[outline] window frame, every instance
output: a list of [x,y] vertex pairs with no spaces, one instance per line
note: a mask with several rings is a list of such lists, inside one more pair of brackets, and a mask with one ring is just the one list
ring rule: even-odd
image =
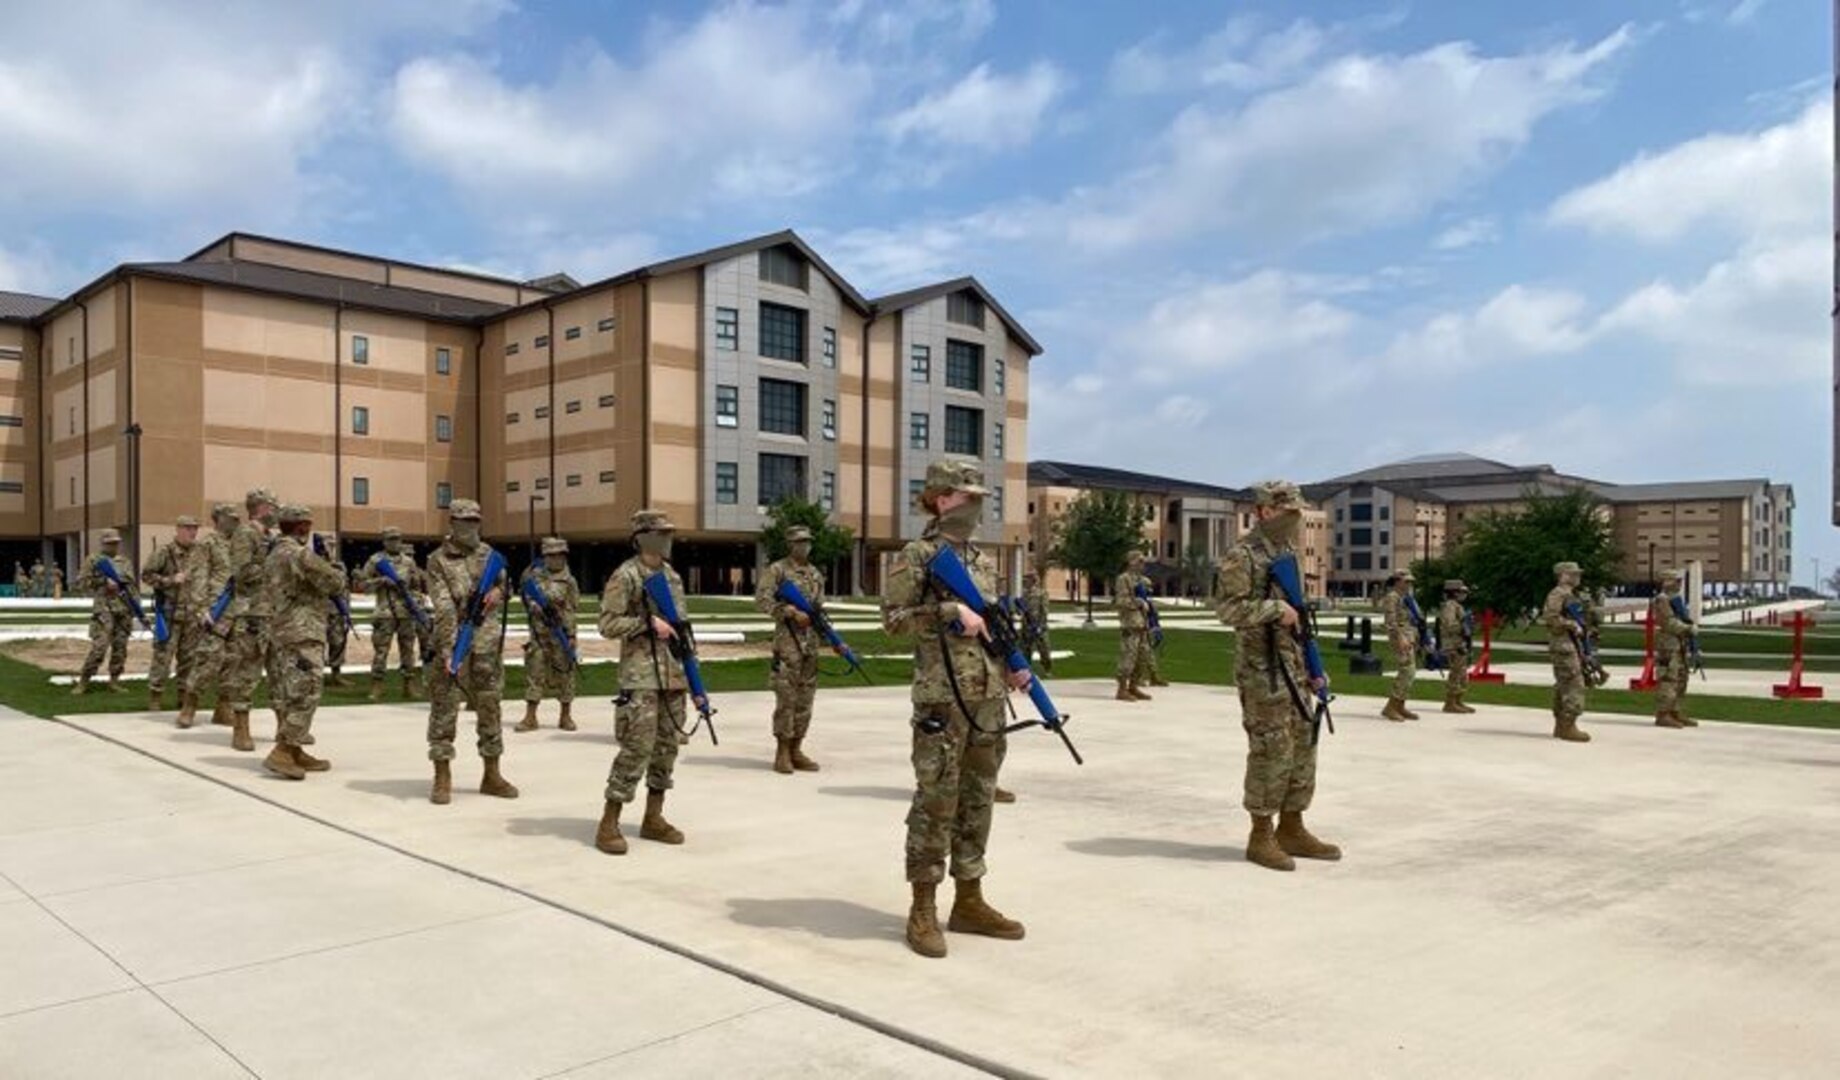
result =
[[[984,410],[965,406],[947,405],[945,411],[943,449],[945,453],[973,457],[982,457],[984,438]],[[971,430],[972,441],[968,449],[954,447],[953,417],[967,418],[974,425]],[[958,446],[965,445],[961,439]]]
[[[950,389],[982,394],[984,385],[985,350],[981,344],[948,337],[946,345],[945,387]],[[970,366],[970,384],[966,386],[959,376],[961,367],[967,362]]]
[[[761,299],[758,303],[757,320],[757,355],[764,359],[771,359],[808,366],[807,341],[810,315],[805,309]],[[787,332],[789,326],[796,329],[796,333]]]
[[716,461],[714,481],[715,501],[717,505],[738,505],[739,477],[738,462],[726,461]]
[[435,439],[437,443],[451,443],[453,439],[453,425],[451,416],[443,414],[437,414],[435,421]]
[[448,509],[451,505],[453,495],[451,482],[441,481],[435,485],[435,504],[437,509]]
[[[764,377],[757,380],[757,429],[764,434],[774,434],[807,438],[809,429],[809,387],[802,382]],[[787,395],[796,400],[796,412],[790,412],[785,408]],[[787,426],[787,416],[796,416],[796,431]]]
[[351,505],[356,506],[368,506],[370,502],[370,482],[367,476],[353,476],[351,487]]
[[351,340],[351,362],[357,366],[369,366],[369,343],[367,335],[353,334]]
[[716,306],[715,311],[715,339],[717,350],[732,351],[738,350],[739,338],[739,308]]
[[438,376],[451,376],[452,363],[451,358],[451,350],[446,347],[438,347],[435,352],[435,371]]
[[353,436],[360,437],[368,437],[370,432],[369,425],[369,406],[353,405],[351,409],[350,420],[350,431]]
[[930,448],[930,413],[924,412],[910,412],[909,418],[908,441],[908,449],[926,450]]

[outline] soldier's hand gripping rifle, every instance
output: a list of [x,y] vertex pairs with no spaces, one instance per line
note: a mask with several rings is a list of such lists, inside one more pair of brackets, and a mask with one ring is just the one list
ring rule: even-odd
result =
[[484,624],[488,614],[486,608],[487,597],[505,574],[506,564],[503,554],[493,549],[488,557],[479,580],[468,602],[459,625],[447,669],[449,676],[456,676],[472,650],[476,633]]
[[[1326,724],[1330,733],[1334,733],[1330,703],[1334,700],[1317,641],[1314,612],[1304,596],[1300,566],[1294,553],[1286,553],[1274,559],[1269,571],[1270,582],[1277,587],[1283,600],[1297,615],[1297,625],[1290,632],[1303,651],[1306,672],[1316,699],[1313,709],[1307,706],[1299,689],[1273,647],[1273,666],[1285,682],[1299,710],[1311,720],[1313,744],[1319,739],[1321,728]],[[1277,624],[1268,624],[1275,646],[1275,635],[1279,628]]]
[[579,668],[579,656],[574,643],[569,636],[561,618],[533,574],[523,579],[520,591],[523,599],[534,620],[542,624],[559,646],[571,669]]
[[1164,637],[1160,621],[1160,616],[1147,585],[1140,583],[1134,586],[1134,596],[1144,606],[1148,630],[1153,648],[1161,648]]
[[858,657],[847,645],[835,629],[821,605],[813,603],[791,579],[781,581],[776,593],[776,599],[790,606],[807,617],[813,627],[836,654],[845,661],[852,673],[861,676],[865,682],[872,685]]
[[[651,573],[644,579],[643,591],[648,613],[662,620],[672,628],[672,635],[666,641],[668,651],[682,666],[692,702],[697,709],[701,724],[706,725],[713,745],[720,745],[712,716],[717,711],[711,705],[700,674],[700,665],[696,654],[693,626],[679,612],[670,588],[668,577],[662,569]],[[656,633],[648,629],[653,635],[654,661],[656,666]],[[686,736],[694,734],[694,727]]]
[[1057,734],[1076,763],[1083,765],[1083,759],[1066,733],[1065,725],[1069,717],[1057,709],[1039,678],[1035,676],[1022,652],[1014,625],[998,605],[986,602],[956,552],[949,545],[942,545],[927,565],[930,578],[942,592],[980,617],[985,624],[985,634],[978,640],[986,653],[1002,661],[1010,672],[1028,674],[1027,692],[1040,718],[1011,724],[1004,729],[1006,733],[1037,725]]
[[[340,618],[347,635],[355,637],[356,631],[351,615],[348,600],[342,595],[336,593],[329,597],[330,606]],[[323,559],[332,560],[324,540],[320,534],[314,533],[311,540],[313,552]],[[335,566],[340,565],[334,561]]]
[[416,600],[412,591],[400,575],[386,554],[379,558],[375,568],[377,573],[398,595],[419,632],[418,637],[422,663],[427,665],[433,662],[434,650],[432,617]]
[[113,588],[114,592],[124,600],[134,619],[151,631],[153,627],[138,598],[125,582],[109,557],[103,556],[96,563],[98,572]]
[[156,644],[164,645],[170,640],[172,635],[170,622],[168,616],[169,603],[160,593],[156,592],[153,605],[154,614],[152,629],[153,639]]
[[1676,618],[1694,628],[1686,635],[1685,640],[1690,668],[1700,675],[1703,682],[1707,679],[1697,631],[1693,623],[1689,609],[1683,597],[1676,595],[1670,599],[1670,605]]
[[1408,615],[1414,625],[1418,643],[1415,650],[1423,659],[1423,665],[1427,670],[1436,671],[1442,670],[1447,666],[1440,649],[1433,648],[1433,641],[1430,628],[1414,596],[1408,592],[1402,599]]
[[1589,685],[1601,687],[1609,681],[1609,674],[1602,664],[1589,630],[1582,604],[1575,602],[1565,605],[1563,613],[1574,624],[1575,632],[1569,634],[1580,659],[1582,672]]

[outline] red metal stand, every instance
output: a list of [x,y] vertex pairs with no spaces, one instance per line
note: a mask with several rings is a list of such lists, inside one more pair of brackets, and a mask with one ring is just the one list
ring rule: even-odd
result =
[[1803,612],[1797,611],[1792,618],[1793,642],[1792,662],[1788,683],[1774,685],[1772,692],[1774,697],[1788,699],[1819,699],[1824,697],[1824,690],[1820,685],[1803,684],[1804,629],[1807,622]]
[[1631,691],[1654,691],[1658,684],[1656,675],[1655,634],[1652,607],[1645,618],[1645,653],[1643,667],[1640,674],[1628,682]]
[[1485,610],[1482,617],[1483,645],[1477,663],[1467,672],[1470,682],[1501,683],[1505,682],[1505,674],[1490,671],[1492,648],[1492,631],[1495,619],[1492,611]]

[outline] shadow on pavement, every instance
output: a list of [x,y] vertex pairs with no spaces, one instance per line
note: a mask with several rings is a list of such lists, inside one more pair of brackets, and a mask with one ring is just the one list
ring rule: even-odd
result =
[[1552,737],[1550,731],[1543,731],[1497,728],[1456,728],[1457,733],[1528,738],[1548,739]]
[[680,764],[709,765],[722,768],[756,771],[770,771],[772,764],[771,754],[760,757],[745,757],[728,755],[718,756],[703,756],[699,754],[684,754],[680,759]]
[[1140,857],[1186,859],[1204,861],[1232,860],[1244,854],[1241,847],[1218,845],[1203,845],[1149,838],[1119,837],[1105,837],[1086,840],[1069,841],[1066,845],[1070,850],[1083,854],[1111,857]]
[[[389,778],[385,779],[359,779],[346,782],[348,789],[374,795],[386,796],[406,801],[428,799],[431,785],[431,778]],[[460,788],[460,782],[456,778],[455,786]]]
[[831,786],[818,788],[818,793],[838,796],[877,799],[904,802],[912,801],[913,793],[911,789],[891,786]]
[[[591,846],[598,826],[598,818],[582,817],[525,817],[508,819],[505,824],[507,833],[518,836],[544,836],[567,840]],[[631,835],[637,837],[636,827]]]
[[802,898],[768,899],[730,898],[731,916],[735,922],[751,927],[798,930],[836,940],[901,940],[905,930],[905,918],[894,913],[847,901],[825,898]]

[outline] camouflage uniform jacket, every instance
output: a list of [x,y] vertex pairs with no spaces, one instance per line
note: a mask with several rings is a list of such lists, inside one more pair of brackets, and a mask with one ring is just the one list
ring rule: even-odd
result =
[[1030,621],[1042,630],[1046,631],[1049,606],[1047,592],[1038,584],[1037,586],[1025,589],[1022,597],[1023,607]]
[[187,580],[180,590],[180,609],[185,612],[199,614],[207,613],[222,591],[230,576],[229,544],[222,536],[212,532],[200,537],[192,546],[185,563]]
[[165,608],[169,614],[176,611],[179,587],[177,576],[185,567],[190,551],[196,547],[183,548],[175,541],[156,548],[143,567],[142,576],[143,583],[152,590],[155,602]]
[[246,522],[239,524],[229,541],[230,574],[235,583],[235,593],[226,614],[231,617],[246,616],[264,617],[269,614],[270,606],[265,596],[267,555],[273,546],[264,527],[255,523]]
[[[450,539],[429,556],[426,570],[436,652],[450,657],[458,631],[492,550],[483,540],[469,553]],[[495,609],[475,631],[471,655],[498,651],[502,638],[500,611]],[[502,588],[506,583],[503,576],[494,586]]]
[[1683,641],[1696,633],[1692,621],[1680,619],[1672,607],[1672,595],[1665,593],[1657,594],[1651,601],[1650,612],[1658,643],[1666,640]]
[[1145,602],[1136,595],[1136,588],[1141,585],[1147,592],[1150,584],[1147,576],[1126,571],[1117,576],[1113,584],[1113,603],[1118,612],[1120,629],[1140,630],[1148,628],[1148,618],[1145,608]]
[[1281,625],[1282,599],[1276,582],[1271,577],[1272,563],[1288,550],[1275,543],[1267,534],[1255,530],[1226,553],[1217,569],[1214,596],[1216,613],[1221,622],[1234,626],[1237,632],[1236,678],[1242,680],[1255,676],[1275,677],[1274,656],[1300,690],[1308,683],[1302,648],[1295,635]]
[[328,600],[339,592],[344,576],[341,568],[316,552],[305,538],[282,537],[267,558],[265,591],[271,606],[269,632],[273,641],[287,645],[320,642],[325,640]]
[[[575,622],[579,604],[579,586],[568,568],[554,573],[539,565],[526,572],[526,578],[534,580],[569,640],[575,643],[577,634]],[[537,613],[533,610],[530,615],[532,639],[544,647],[554,645],[554,639],[550,630],[540,621]]]
[[644,581],[653,573],[664,573],[680,615],[686,610],[682,581],[667,561],[658,571],[650,571],[636,554],[620,566],[609,578],[602,592],[598,628],[604,639],[621,642],[620,687],[624,690],[686,690],[688,685],[681,664],[672,654],[667,642],[653,636],[650,619],[653,613],[644,593]]
[[135,586],[135,579],[126,564],[118,558],[113,560],[105,554],[97,553],[88,558],[76,582],[76,588],[93,596],[92,610],[97,612],[112,610],[124,613],[128,610],[125,599],[111,595],[106,585],[107,580],[99,567],[105,561],[111,564],[120,578],[131,591]]
[[1548,594],[1541,611],[1541,623],[1548,632],[1550,644],[1567,647],[1572,634],[1579,632],[1578,624],[1565,612],[1566,606],[1574,602],[1574,594],[1568,586],[1556,585]]
[[798,627],[793,617],[794,607],[779,600],[777,595],[781,582],[791,580],[814,608],[823,603],[823,577],[816,567],[808,563],[802,567],[788,558],[771,563],[761,576],[755,598],[757,609],[773,617],[775,624],[774,648],[776,653],[789,647],[804,654],[812,654],[818,647],[816,632],[812,626]]
[[360,589],[373,595],[376,600],[372,615],[373,622],[389,619],[401,622],[413,620],[398,588],[391,585],[378,569],[379,564],[387,559],[399,578],[410,591],[415,591],[421,573],[412,551],[405,550],[395,556],[381,550],[369,557],[359,572],[357,583]]
[[1444,652],[1452,652],[1462,649],[1468,649],[1470,645],[1466,628],[1467,613],[1461,603],[1455,599],[1446,599],[1441,606],[1438,615],[1438,633]]
[[1379,602],[1389,640],[1396,642],[1403,641],[1408,648],[1418,645],[1417,628],[1411,616],[1403,595],[1389,588]]
[[[888,576],[881,602],[884,629],[891,635],[915,637],[914,679],[911,697],[916,705],[956,704],[949,674],[955,674],[958,692],[967,705],[1004,697],[1007,691],[1006,669],[1002,662],[988,653],[977,639],[961,637],[946,628],[960,615],[959,603],[946,597],[932,581],[927,565],[939,549],[949,543],[930,522],[920,539],[906,545]],[[987,606],[996,592],[995,567],[974,545],[954,545]]]

